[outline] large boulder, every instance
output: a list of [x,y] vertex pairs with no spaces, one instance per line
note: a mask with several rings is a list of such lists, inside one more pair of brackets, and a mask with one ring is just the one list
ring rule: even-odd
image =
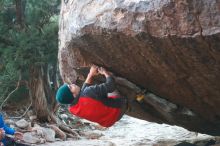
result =
[[146,120],[177,125],[184,127],[191,130],[214,135],[220,135],[220,114],[219,110],[220,102],[220,0],[95,0],[86,0],[82,1],[76,0],[63,0],[61,7],[59,33],[59,65],[62,78],[65,82],[72,82],[76,80],[78,75],[75,68],[88,65],[92,63],[103,66],[110,70],[116,75],[125,78],[148,92],[141,101],[136,102],[135,95],[129,96],[131,103],[131,111],[130,115]]

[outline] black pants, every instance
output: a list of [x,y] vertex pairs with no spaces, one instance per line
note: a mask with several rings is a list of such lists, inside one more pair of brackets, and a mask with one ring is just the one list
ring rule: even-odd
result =
[[6,139],[6,146],[31,146],[29,145],[17,142],[13,139],[8,137],[4,138]]

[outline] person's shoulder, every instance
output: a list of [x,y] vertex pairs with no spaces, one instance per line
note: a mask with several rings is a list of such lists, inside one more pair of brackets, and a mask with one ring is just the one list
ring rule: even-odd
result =
[[86,86],[83,91],[83,92],[87,92],[93,89],[94,87],[94,85],[89,85],[91,86]]
[[97,87],[97,84],[93,85],[87,86],[82,90],[82,94],[84,95],[95,91]]

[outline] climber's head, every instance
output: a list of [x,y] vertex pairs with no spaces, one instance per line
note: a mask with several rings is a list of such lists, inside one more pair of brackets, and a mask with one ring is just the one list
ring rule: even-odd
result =
[[71,104],[76,96],[78,95],[80,91],[80,87],[75,84],[69,84],[71,85],[65,84],[61,86],[58,90],[56,95],[56,99],[59,103],[64,104]]

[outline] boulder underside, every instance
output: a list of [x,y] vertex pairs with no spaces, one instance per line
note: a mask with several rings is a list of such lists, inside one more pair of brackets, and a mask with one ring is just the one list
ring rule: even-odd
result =
[[[65,82],[74,82],[79,75],[79,73],[73,69],[83,66],[87,66],[92,63],[105,67],[114,73],[116,76],[124,78],[137,86],[141,90],[137,90],[130,86],[128,82],[121,84],[120,79],[116,82],[121,93],[129,98],[130,110],[126,114],[145,120],[181,126],[190,130],[213,135],[220,135],[220,114],[219,110],[220,102],[220,1],[212,0],[162,0],[152,1],[148,0],[144,1],[135,0],[131,2],[125,0],[95,1],[89,0],[82,2],[71,0],[67,3],[63,3],[61,8],[60,29],[59,34],[60,40],[59,61],[61,76]],[[141,99],[138,99],[138,93],[144,95]]]

